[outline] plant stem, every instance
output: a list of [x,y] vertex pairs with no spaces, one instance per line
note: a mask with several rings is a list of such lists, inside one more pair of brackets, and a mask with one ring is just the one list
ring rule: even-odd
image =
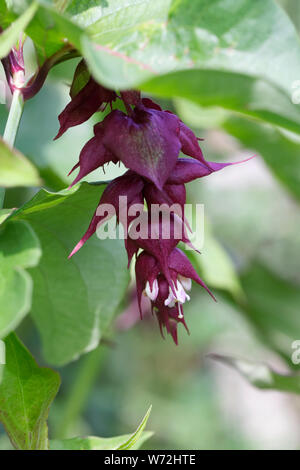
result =
[[9,113],[5,129],[3,139],[7,144],[13,147],[18,129],[23,109],[24,102],[23,99],[22,94],[20,90],[14,90],[13,96]]
[[62,439],[70,437],[69,433],[81,412],[83,411],[93,385],[98,375],[107,352],[107,349],[101,344],[98,348],[88,354],[87,356],[83,357],[75,378],[74,382],[71,387],[71,394],[69,395],[67,403],[57,425],[57,431],[55,434],[55,438]]
[[5,189],[1,187],[0,190],[0,209],[4,206],[5,190]]
[[[13,147],[17,133],[22,113],[24,103],[22,95],[20,90],[15,90],[13,94],[12,100],[7,121],[4,132],[3,139],[9,146]],[[0,208],[2,208],[4,204],[5,192],[5,188],[0,188]]]

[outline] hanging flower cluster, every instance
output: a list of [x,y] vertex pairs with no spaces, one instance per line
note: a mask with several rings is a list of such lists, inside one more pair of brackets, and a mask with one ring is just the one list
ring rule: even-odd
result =
[[[91,172],[110,162],[116,163],[121,162],[129,169],[126,173],[110,182],[104,191],[87,231],[69,256],[74,255],[108,217],[100,209],[108,204],[114,207],[118,223],[121,222],[126,231],[125,244],[128,256],[128,266],[135,255],[136,259],[135,269],[138,303],[142,317],[141,301],[143,294],[150,299],[153,313],[157,316],[161,332],[165,328],[177,345],[177,324],[181,323],[186,327],[182,305],[190,299],[189,293],[192,279],[214,296],[197,274],[188,258],[177,246],[180,241],[190,244],[186,231],[187,223],[184,216],[184,207],[186,200],[185,183],[201,178],[232,164],[208,162],[204,158],[197,137],[174,113],[162,110],[158,104],[147,98],[142,98],[138,91],[121,92],[119,98],[114,91],[105,88],[98,84],[90,77],[77,93],[73,92],[83,67],[82,62],[75,73],[71,91],[71,100],[59,117],[60,127],[57,137],[61,136],[68,128],[80,124],[88,119],[98,110],[103,110],[109,105],[111,110],[104,120],[94,126],[94,135],[86,144],[81,151],[78,162],[71,171],[80,169],[71,186],[75,184]],[[146,202],[148,210],[143,214],[146,228],[146,235],[132,236],[132,229],[136,215],[131,215],[130,210],[136,203],[143,206]],[[164,236],[164,220],[161,214],[155,222],[150,216],[153,204],[163,204],[172,209],[169,223],[169,237]],[[113,102],[118,98],[122,99],[127,113],[113,108]],[[125,196],[127,203],[126,211],[122,210],[120,202]],[[182,229],[179,237],[175,233],[178,226]],[[174,204],[183,210],[178,212],[172,208]],[[179,157],[180,152],[189,158]]]

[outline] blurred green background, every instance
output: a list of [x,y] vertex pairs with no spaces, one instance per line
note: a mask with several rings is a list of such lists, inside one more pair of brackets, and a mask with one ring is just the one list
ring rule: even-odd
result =
[[[218,109],[201,109],[184,101],[162,102],[165,108],[173,108],[204,140],[202,147],[207,160],[237,161],[256,153],[257,157],[247,163],[230,168],[189,185],[189,201],[205,204],[206,236],[201,256],[193,257],[197,267],[218,298],[215,304],[206,293],[195,287],[192,292],[192,300],[184,309],[191,335],[179,330],[179,347],[175,346],[169,337],[162,341],[155,319],[148,316],[141,322],[138,318],[132,284],[115,326],[115,334],[105,340],[96,351],[59,370],[62,377],[62,386],[50,414],[50,432],[53,437],[68,437],[79,435],[111,436],[131,431],[151,403],[153,407],[148,426],[155,434],[143,447],[147,449],[295,449],[300,447],[300,396],[256,389],[236,372],[209,357],[210,353],[240,357],[256,362],[264,362],[285,374],[291,367],[292,341],[300,339],[299,290],[300,217],[299,205],[284,183],[285,176],[271,170],[268,165],[270,150],[274,159],[284,158],[283,149],[274,144],[267,130],[257,130],[257,123],[229,115]],[[42,91],[26,105],[16,146],[36,163],[50,190],[59,190],[67,185],[66,175],[77,160],[80,150],[92,133],[92,121],[70,130],[58,141],[52,141],[58,129],[58,115],[68,101],[68,89],[77,60],[54,68]],[[44,364],[38,334],[28,317],[17,331],[40,364]],[[5,207],[18,207],[33,194],[35,190],[18,188],[7,191]],[[298,0],[281,0],[283,5],[298,29],[300,25],[300,4]],[[105,175],[97,173],[91,179],[110,179],[123,171],[112,166]],[[9,448],[8,440],[0,427],[0,447]],[[2,134],[7,112],[2,104],[0,110]],[[297,147],[299,152],[300,146],[293,136],[289,136]]]

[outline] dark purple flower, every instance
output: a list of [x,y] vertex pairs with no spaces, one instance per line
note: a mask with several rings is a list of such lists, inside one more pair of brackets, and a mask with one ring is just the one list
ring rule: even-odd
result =
[[179,130],[178,119],[174,116],[152,109],[147,109],[143,107],[136,107],[130,117],[120,111],[114,111],[108,116],[103,137],[103,144],[116,158],[123,162],[125,166],[154,183],[158,189],[161,189],[168,178],[176,163],[180,151]]
[[160,204],[158,205],[167,204],[168,206],[175,205],[179,205],[181,209],[181,213],[183,213],[184,205],[186,202],[186,190],[184,184],[168,184],[168,180],[162,190],[158,190],[152,183],[145,182],[144,190],[143,191],[145,199],[147,203],[148,207],[150,207],[154,204]]
[[160,190],[175,166],[180,149],[180,143],[178,137],[179,129],[177,119],[162,112],[140,108],[136,108],[131,117],[118,110],[114,110],[101,122],[94,127],[95,136],[86,145],[81,152],[79,162],[72,171],[80,165],[80,172],[72,185],[93,170],[110,161],[122,161],[126,167],[134,171],[138,174],[153,182]]
[[[176,115],[169,111],[163,111],[160,106],[148,98],[141,99],[140,92],[129,90],[120,93],[128,114],[118,110],[113,110],[100,122],[94,126],[94,137],[85,145],[80,154],[79,161],[71,171],[79,167],[79,172],[71,186],[90,173],[110,162],[122,162],[129,170],[122,176],[109,183],[104,191],[87,231],[69,256],[76,253],[95,232],[98,227],[111,217],[116,214],[118,223],[122,223],[125,229],[125,246],[128,257],[128,266],[135,255],[136,261],[135,267],[138,305],[142,317],[141,302],[143,294],[150,299],[152,312],[156,314],[162,334],[164,328],[170,333],[177,345],[177,324],[182,323],[187,330],[182,307],[185,302],[190,299],[189,292],[193,280],[206,290],[215,301],[214,296],[199,276],[185,254],[176,247],[181,240],[194,249],[186,232],[189,225],[185,218],[184,209],[186,198],[185,184],[220,170],[234,163],[223,163],[207,162],[204,158],[196,136]],[[180,151],[191,158],[179,158]],[[148,211],[144,211],[144,201],[146,200]],[[78,102],[78,114],[83,105]],[[84,88],[73,98],[74,102]]]
[[[164,193],[156,197],[166,201],[171,197],[167,193],[171,191],[176,200],[176,194],[182,200],[183,189],[173,188],[167,188],[165,184],[183,184],[200,177],[206,176],[233,163],[221,163],[207,162],[204,158],[195,135],[177,116],[170,112],[161,110],[159,106],[149,99],[140,100],[138,92],[129,91],[123,93],[127,100],[127,107],[132,103],[139,103],[133,111],[130,107],[130,116],[118,110],[112,111],[103,121],[94,126],[94,137],[85,145],[80,154],[79,161],[71,171],[80,167],[80,171],[71,185],[72,186],[89,173],[111,161],[115,163],[121,160],[124,165],[155,185],[156,189]],[[178,158],[180,150],[193,159]],[[147,192],[154,191],[149,186]]]
[[[85,234],[72,251],[69,258],[75,254],[96,231],[98,227],[111,217],[115,215],[117,216],[117,221],[122,223],[127,230],[130,223],[134,217],[128,216],[127,205],[130,207],[134,204],[143,204],[142,190],[144,185],[144,183],[142,179],[132,171],[127,171],[125,174],[113,180],[105,189],[100,199],[99,203],[88,228]],[[110,206],[114,208],[115,214],[109,213],[104,209],[106,204],[112,205]],[[119,197],[126,197],[126,206],[122,208],[122,199]],[[102,209],[101,214],[99,209]]]
[[121,94],[121,97],[127,109],[129,110],[128,106],[136,106],[140,104],[141,104],[141,94],[139,91],[133,90],[126,90],[128,91],[123,91],[119,94]]
[[[177,215],[182,220],[175,219],[177,229],[181,229],[186,236],[182,238],[185,243],[190,244],[184,228],[184,223],[189,227],[184,217],[184,208],[186,193],[184,184],[198,178],[206,176],[227,166],[235,164],[236,163],[221,163],[209,162],[210,169],[199,162],[194,160],[183,158],[179,158],[167,182],[164,186],[162,190],[158,190],[153,184],[142,178],[137,174],[130,170],[120,177],[112,181],[104,191],[90,225],[83,237],[73,250],[71,255],[75,254],[83,245],[95,232],[99,222],[104,221],[104,217],[100,219],[96,214],[102,204],[112,203],[115,208],[119,207],[117,200],[119,196],[128,196],[128,209],[133,204],[142,204],[145,198],[149,210],[150,212],[153,204],[165,204],[169,207],[175,204],[174,209],[169,212]],[[97,127],[96,136],[89,141],[84,147],[80,155],[80,161],[71,171],[80,165],[80,171],[76,178],[71,185],[72,186],[76,183],[84,176],[98,167],[99,162],[107,163],[108,161],[112,161],[116,162],[111,154],[102,145],[100,125],[104,124],[102,122],[96,125]],[[128,255],[129,263],[139,248],[144,248],[145,242],[137,240],[131,240],[130,237],[125,242]],[[178,243],[179,239],[177,237],[176,242],[174,246]],[[100,142],[97,140],[100,134]],[[181,211],[178,211],[180,205]],[[161,225],[160,231],[163,230]],[[134,187],[130,186],[134,183]],[[151,226],[149,228],[151,232]]]
[[177,244],[181,241],[194,249],[194,248],[188,237],[186,227],[183,220],[167,208],[159,208],[161,209],[147,212],[143,212],[139,218],[134,220],[129,229],[128,233],[127,246],[128,261],[130,265],[132,257],[138,253],[139,249],[145,250],[149,254],[153,256],[158,260],[163,271],[167,279],[171,282],[171,277],[168,265],[168,259],[170,254]]
[[163,326],[167,328],[167,332],[171,334],[177,345],[177,324],[182,322],[186,328],[182,305],[191,298],[188,293],[191,289],[191,281],[193,280],[200,285],[215,299],[213,295],[198,275],[186,255],[178,248],[174,248],[170,253],[168,257],[168,270],[170,275],[169,280],[166,275],[165,268],[158,259],[144,250],[138,257],[135,265],[138,304],[140,311],[142,317],[141,304],[142,295],[145,295],[151,301],[152,309],[156,314],[158,318],[161,330]]
[[94,113],[100,109],[104,109],[108,103],[112,103],[116,98],[116,93],[103,87],[93,80],[91,77],[88,82],[71,100],[59,116],[60,128],[58,133],[55,138],[56,139],[60,137],[69,128],[81,124],[89,119]]
[[100,167],[104,167],[105,164],[110,162],[117,163],[118,161],[114,156],[103,144],[103,128],[99,128],[97,123],[98,129],[96,135],[87,142],[80,152],[79,161],[71,170],[69,173],[69,175],[76,169],[79,167],[79,172],[73,182],[71,183],[70,188],[90,173]]
[[199,145],[198,141],[203,139],[198,139],[191,129],[182,122],[175,114],[170,111],[162,111],[161,107],[150,99],[147,98],[142,100],[143,105],[147,108],[152,108],[163,112],[167,114],[175,116],[178,120],[180,132],[179,133],[179,137],[181,145],[181,152],[203,163],[204,165],[209,167],[209,163],[205,160],[201,149]]
[[181,323],[187,328],[182,312],[181,304],[177,303],[166,305],[166,301],[169,297],[170,291],[169,284],[163,274],[160,274],[160,269],[158,261],[152,256],[143,251],[137,259],[135,270],[136,272],[136,280],[138,304],[141,318],[142,318],[141,301],[143,295],[150,299],[152,313],[155,313],[158,319],[160,330],[163,337],[163,326],[171,334],[175,343],[178,344],[177,335],[177,324]]
[[152,309],[152,313],[156,315],[158,320],[159,325],[162,336],[164,337],[164,333],[163,328],[166,328],[167,333],[171,335],[175,344],[178,345],[178,338],[177,327],[179,323],[183,324],[187,331],[189,332],[183,315],[182,308],[181,304],[179,302],[172,305],[165,305],[167,295],[168,297],[169,288],[168,284],[166,280],[163,275],[159,275],[157,282],[158,290],[158,294],[155,300],[151,303]]

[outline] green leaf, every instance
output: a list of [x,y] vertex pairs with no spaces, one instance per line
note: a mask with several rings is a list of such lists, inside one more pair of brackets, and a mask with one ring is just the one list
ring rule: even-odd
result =
[[55,52],[67,41],[74,45],[82,54],[95,78],[108,87],[120,89],[139,87],[145,91],[165,97],[185,98],[203,106],[217,106],[251,116],[298,133],[300,128],[300,109],[291,102],[293,82],[300,78],[300,42],[294,27],[282,9],[272,0],[195,0],[191,3],[187,0],[173,2],[157,0],[137,0],[94,2],[83,3],[71,2],[64,13],[60,13],[50,5],[40,0],[40,7],[27,32],[34,41],[41,57],[46,57]]
[[[82,438],[78,437],[64,440],[56,440],[50,441],[50,449],[53,450],[119,450],[119,446],[124,442],[130,438],[130,434],[109,438],[105,438],[90,436]],[[146,440],[147,440],[154,434],[151,432],[143,432],[139,440],[135,445],[130,448],[133,450],[138,450]]]
[[146,425],[151,412],[152,406],[150,406],[146,414],[135,432],[130,438],[123,443],[119,445],[118,449],[121,450],[128,450],[134,446],[140,437]]
[[34,16],[37,10],[38,6],[37,2],[33,2],[29,8],[17,19],[2,33],[0,35],[0,58],[7,56],[12,48],[16,43],[19,39],[20,35],[26,28]]
[[[218,106],[256,117],[299,133],[300,109],[291,103],[292,84],[300,75],[300,46],[299,39],[292,24],[282,10],[271,0],[262,1],[258,0],[194,0],[192,4],[187,0],[179,0],[172,5],[168,16],[165,2],[151,2],[150,10],[145,7],[147,2],[141,2],[143,15],[138,8],[136,25],[127,25],[121,9],[104,16],[86,30],[87,35],[82,36],[81,51],[87,61],[94,76],[105,85],[117,88],[128,88],[138,86],[145,91],[165,97],[181,97],[205,106]],[[281,31],[280,42],[277,32]],[[154,16],[150,22],[151,11]]]
[[235,137],[245,146],[254,150],[260,154],[278,179],[296,199],[300,200],[300,143],[291,140],[279,131],[268,126],[264,126],[252,121],[243,119],[236,117],[232,117],[224,122],[223,126],[226,131]]
[[41,251],[39,241],[32,229],[26,222],[21,221],[19,222],[8,222],[0,226],[0,338],[5,336],[17,327],[21,321],[30,310],[32,302],[32,293],[33,283],[31,277],[26,269],[37,265],[41,255]]
[[214,129],[221,126],[225,120],[231,113],[221,108],[216,106],[208,107],[203,107],[192,102],[182,99],[175,99],[174,103],[177,113],[183,121],[192,127],[200,129]]
[[211,354],[208,356],[235,369],[253,385],[258,388],[265,390],[275,390],[285,392],[300,394],[300,375],[283,375],[274,371],[267,365],[230,357],[222,356],[215,354]]
[[195,255],[194,258],[200,269],[204,279],[207,284],[212,287],[230,292],[235,298],[240,299],[243,297],[243,292],[232,260],[226,251],[216,238],[212,235],[207,228],[205,234],[204,246],[201,255]]
[[300,117],[300,109],[292,103],[289,95],[281,89],[269,82],[246,75],[224,71],[202,69],[196,70],[174,72],[151,80],[145,83],[141,84],[141,88],[145,91],[164,97],[176,97],[187,99],[205,107],[219,106],[225,109],[241,113],[284,128],[293,132],[299,133]]
[[59,375],[50,369],[39,367],[29,352],[14,334],[10,334],[5,340],[6,352],[6,364],[4,368],[2,381],[0,385],[0,418],[14,446],[18,449],[48,449],[48,437],[47,420],[50,406],[59,389],[60,381]]
[[242,306],[248,317],[255,326],[263,341],[276,351],[282,354],[286,359],[291,367],[293,365],[291,360],[292,350],[292,342],[300,337],[300,318],[299,313],[300,293],[299,286],[289,283],[272,273],[263,266],[255,262],[240,278],[243,289],[247,297],[247,301]]
[[80,91],[88,82],[90,78],[90,74],[85,63],[82,59],[77,66],[74,75],[72,84],[70,90],[70,97],[73,98],[77,95]]
[[80,51],[80,43],[83,32],[84,31],[67,17],[63,15],[50,5],[48,5],[41,0],[38,0],[40,5],[34,19],[30,24],[26,31],[34,42],[41,62],[61,49],[68,42]]
[[41,335],[46,359],[53,364],[62,365],[95,348],[98,344],[101,336],[106,334],[115,313],[124,295],[129,279],[123,240],[100,240],[95,236],[72,258],[68,260],[68,255],[84,233],[96,208],[104,186],[95,186],[84,183],[71,190],[58,193],[52,193],[42,190],[30,201],[12,215],[13,220],[21,219],[30,223],[40,240],[43,252],[39,266],[29,271],[34,280],[33,303],[31,313]]
[[7,6],[6,0],[0,0],[0,23],[3,29],[10,25],[13,21],[15,19],[13,14],[10,13]]
[[300,200],[300,164],[299,155],[300,143],[298,135],[285,134],[281,131],[253,120],[231,115],[220,108],[204,108],[184,100],[176,100],[176,108],[181,118],[192,126],[205,129],[210,128],[220,127],[240,141],[247,149],[252,149],[254,153],[260,154],[278,179],[296,199]]
[[38,173],[34,165],[23,155],[15,149],[10,148],[0,137],[0,186],[4,187],[23,186],[39,186],[41,183]]
[[100,39],[100,43],[106,43],[110,40],[116,42],[118,33],[123,37],[126,32],[130,32],[139,26],[143,26],[145,22],[166,21],[170,7],[171,0],[166,0],[162,2],[158,0],[108,0],[92,1],[87,5],[75,0],[69,6],[66,12],[71,14],[73,20],[81,26],[90,34],[93,39]]
[[78,437],[64,440],[57,440],[51,441],[50,446],[51,450],[130,450],[128,449],[136,450],[148,439],[154,434],[151,432],[143,432],[151,412],[151,407],[150,407],[136,431],[131,435],[125,435],[109,438],[104,438],[92,436],[82,438]]
[[[103,17],[87,29],[93,41],[125,54],[136,60],[152,66],[158,75],[179,69],[209,69],[216,71],[226,71],[267,80],[287,91],[290,97],[292,81],[299,78],[300,58],[299,54],[300,42],[294,27],[282,9],[272,0],[202,0],[176,0],[169,10],[170,2],[132,0],[124,2],[126,6],[122,11],[122,4],[108,15],[103,14]],[[124,17],[128,9],[133,12],[129,19]],[[266,59],[270,60],[269,66],[265,67]],[[121,2],[108,2],[109,5]],[[280,40],[277,31],[281,31]],[[284,50],[284,54],[278,54]]]
[[1,209],[0,212],[0,225],[6,220],[13,211],[15,209]]
[[240,300],[243,298],[243,293],[235,267],[233,261],[225,249],[213,234],[211,229],[207,220],[203,220],[204,232],[204,237],[199,227],[193,226],[193,223],[196,219],[195,211],[191,214],[187,214],[188,221],[193,231],[193,236],[191,240],[195,247],[199,250],[201,254],[188,251],[187,252],[193,259],[193,264],[195,264],[201,272],[203,279],[210,287],[224,290],[230,292],[235,299]]

